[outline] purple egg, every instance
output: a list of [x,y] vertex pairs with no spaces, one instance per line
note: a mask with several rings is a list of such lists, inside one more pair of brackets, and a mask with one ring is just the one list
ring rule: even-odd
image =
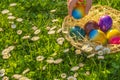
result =
[[112,24],[113,22],[111,17],[107,15],[100,17],[99,24],[100,29],[104,32],[107,32],[112,26]]

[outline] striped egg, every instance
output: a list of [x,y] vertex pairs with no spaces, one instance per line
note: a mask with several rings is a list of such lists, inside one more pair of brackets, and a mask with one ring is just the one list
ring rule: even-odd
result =
[[104,44],[108,41],[107,40],[105,33],[100,30],[94,30],[96,29],[92,30],[89,34],[89,37],[91,41],[99,42],[100,43]]
[[76,19],[80,19],[85,16],[85,6],[83,5],[78,5],[73,9],[72,14],[73,18]]

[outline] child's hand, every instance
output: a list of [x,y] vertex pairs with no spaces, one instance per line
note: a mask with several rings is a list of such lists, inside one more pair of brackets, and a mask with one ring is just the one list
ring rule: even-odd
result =
[[[76,5],[78,1],[84,1],[82,0],[68,0],[68,13],[71,17],[72,13],[73,8],[76,6]],[[86,0],[86,7],[85,12],[87,15],[92,5],[92,0]]]

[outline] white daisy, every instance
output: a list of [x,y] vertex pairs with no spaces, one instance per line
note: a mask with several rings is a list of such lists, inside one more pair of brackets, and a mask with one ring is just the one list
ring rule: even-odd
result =
[[38,61],[43,61],[45,57],[43,56],[37,56],[36,59]]
[[50,27],[48,26],[47,25],[46,30],[50,30]]
[[6,49],[9,49],[11,51],[16,47],[14,46],[10,46]]
[[72,76],[70,76],[66,79],[69,80],[76,80],[78,79]]
[[16,21],[18,22],[22,22],[24,20],[21,18],[17,18]]
[[1,69],[0,72],[0,77],[3,77],[5,74],[5,69]]
[[61,78],[66,78],[67,77],[66,73],[62,73],[61,76]]
[[16,46],[10,46],[2,51],[2,55],[6,55],[10,53],[9,52],[13,50],[15,47]]
[[65,53],[69,52],[69,48],[68,48],[63,51]]
[[62,32],[62,28],[61,28],[57,30],[57,34],[58,33]]
[[29,68],[25,69],[22,73],[23,74],[25,74],[29,72],[31,70]]
[[63,44],[65,39],[62,37],[61,37],[57,39],[57,43],[60,45],[62,45]]
[[74,75],[74,77],[78,77],[78,74],[77,71]]
[[86,57],[89,58],[96,56],[95,55],[95,54],[91,54]]
[[17,34],[20,35],[22,34],[22,30],[17,30]]
[[101,56],[102,55],[104,54],[103,51],[100,50],[100,52],[99,50],[97,54]]
[[6,14],[10,12],[8,11],[10,10],[6,9],[1,12],[2,14]]
[[112,51],[108,48],[104,48],[103,50],[104,54],[108,54]]
[[92,46],[91,48],[89,44],[85,44],[84,46],[83,44],[82,50],[86,52],[91,52],[93,50]]
[[1,79],[4,80],[9,80],[9,77],[5,76]]
[[48,30],[48,34],[55,34],[55,31],[54,30],[50,30],[49,32]]
[[8,17],[9,20],[13,20],[17,17],[11,15],[9,16]]
[[32,28],[34,31],[38,29],[36,26],[33,26]]
[[36,41],[40,39],[40,37],[36,36],[35,36],[31,38],[32,41]]
[[42,30],[38,29],[36,30],[35,30],[34,34],[36,35],[40,33],[41,31]]
[[56,12],[56,9],[54,9],[50,11],[52,13]]
[[11,51],[7,48],[2,51],[2,55],[5,55],[9,53]]
[[11,24],[11,28],[14,28],[12,29],[16,28],[16,24],[12,23],[14,24]]
[[46,60],[46,62],[50,64],[54,63],[54,59],[50,59]]
[[12,78],[19,79],[24,76],[21,75],[19,74],[14,74],[12,77]]
[[71,68],[71,71],[76,71],[81,67],[77,66],[75,66]]
[[81,50],[75,50],[76,55],[77,54],[81,54]]
[[60,20],[56,19],[53,19],[52,22],[58,22]]
[[23,76],[18,79],[20,80],[32,80],[28,78],[24,76]]
[[5,54],[1,57],[4,59],[9,59],[11,55],[12,54],[7,53],[9,54]]
[[17,3],[12,3],[8,6],[13,7],[17,5]]
[[29,36],[23,36],[22,39],[29,39],[31,37]]
[[90,52],[94,49],[91,47],[89,47],[85,49],[85,52]]
[[104,56],[98,56],[98,59],[104,59]]
[[54,64],[58,64],[62,62],[64,60],[60,58],[61,59],[58,59],[54,60]]
[[90,45],[86,44],[85,45],[84,44],[82,48],[81,48],[83,51],[87,49],[89,46]]
[[53,27],[49,29],[52,30],[53,30],[57,28],[57,26],[53,26]]
[[84,64],[83,63],[79,63],[79,67],[84,67]]
[[95,51],[97,51],[103,48],[103,46],[101,45],[99,45],[95,47]]

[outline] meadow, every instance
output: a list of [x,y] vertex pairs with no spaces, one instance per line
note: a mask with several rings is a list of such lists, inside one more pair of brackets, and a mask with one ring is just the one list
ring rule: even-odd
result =
[[[88,59],[86,54],[84,53],[80,54],[76,54],[75,52],[75,48],[66,40],[65,40],[61,30],[62,24],[64,17],[68,15],[67,12],[67,7],[66,0],[13,0],[0,0],[0,80],[68,80],[120,80],[120,56],[119,52],[115,54],[107,55],[104,56],[104,59],[99,60],[96,56]],[[120,10],[120,1],[118,0],[93,0],[93,5],[101,4],[102,5],[107,5],[112,7],[118,10]]]

